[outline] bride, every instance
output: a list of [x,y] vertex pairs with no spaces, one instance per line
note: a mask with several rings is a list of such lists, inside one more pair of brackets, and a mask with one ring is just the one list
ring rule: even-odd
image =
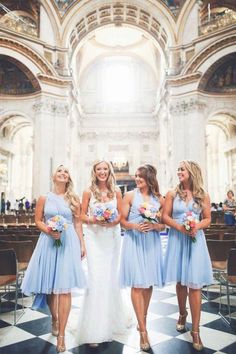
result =
[[85,231],[85,241],[87,253],[88,277],[88,287],[86,290],[79,323],[78,334],[79,344],[87,343],[94,348],[100,343],[114,340],[112,335],[119,333],[123,333],[126,328],[125,312],[122,302],[118,278],[118,265],[120,253],[120,244],[121,240],[120,229],[121,194],[120,190],[115,186],[115,178],[112,166],[109,162],[101,160],[94,163],[91,173],[91,185],[88,189],[84,191],[82,199],[82,210],[81,217],[83,222],[87,224]]

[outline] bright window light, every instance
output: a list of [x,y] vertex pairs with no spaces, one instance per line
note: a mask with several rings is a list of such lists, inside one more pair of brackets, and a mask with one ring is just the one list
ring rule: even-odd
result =
[[134,66],[130,58],[124,57],[116,58],[108,58],[104,64],[103,71],[103,102],[111,102],[115,103],[122,102],[127,102],[131,100],[134,96]]

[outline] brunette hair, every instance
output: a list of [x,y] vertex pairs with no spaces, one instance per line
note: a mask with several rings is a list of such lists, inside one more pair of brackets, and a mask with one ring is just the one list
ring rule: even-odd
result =
[[137,170],[140,172],[140,176],[145,179],[149,189],[149,193],[152,194],[157,197],[160,197],[159,186],[156,175],[157,175],[157,171],[155,167],[149,164],[144,164],[137,168]]

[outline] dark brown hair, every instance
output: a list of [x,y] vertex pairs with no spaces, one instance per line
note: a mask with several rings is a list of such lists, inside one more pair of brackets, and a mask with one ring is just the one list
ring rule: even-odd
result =
[[149,189],[149,193],[152,194],[157,197],[160,197],[159,187],[156,175],[157,175],[157,171],[155,167],[149,164],[143,164],[145,165],[141,165],[137,170],[139,171],[141,177],[144,178],[147,184]]

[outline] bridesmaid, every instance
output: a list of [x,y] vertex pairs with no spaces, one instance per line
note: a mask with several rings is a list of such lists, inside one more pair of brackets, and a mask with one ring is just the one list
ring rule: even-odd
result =
[[152,293],[153,286],[163,287],[163,275],[162,252],[160,237],[159,232],[165,228],[163,224],[155,222],[151,222],[143,217],[140,210],[143,203],[153,209],[155,214],[159,211],[162,206],[164,201],[160,193],[156,175],[157,171],[152,165],[146,164],[139,167],[135,175],[135,180],[137,187],[134,191],[126,193],[123,200],[122,209],[121,224],[126,230],[123,242],[121,265],[121,285],[124,287],[131,287],[131,298],[138,322],[137,328],[140,333],[140,346],[141,350],[148,351],[150,347],[146,326],[147,313]]
[[[73,184],[68,169],[61,164],[56,170],[53,176],[53,180],[54,186],[52,191],[45,196],[40,196],[36,205],[35,216],[35,222],[41,233],[27,270],[22,283],[22,292],[27,295],[36,294],[33,309],[38,308],[48,304],[52,317],[52,335],[57,336],[57,352],[62,352],[66,351],[65,340],[65,329],[71,306],[71,290],[75,288],[85,288],[85,278],[82,269],[81,260],[85,255],[85,250],[83,238],[82,225],[79,220],[80,212],[80,203],[78,198],[73,191]],[[61,232],[53,231],[48,225],[49,219],[57,215],[63,217],[67,225],[66,229]],[[54,243],[58,243],[60,239],[61,245],[56,247]]]
[[[209,256],[203,229],[208,227],[211,221],[210,202],[209,197],[203,187],[203,182],[201,170],[197,162],[186,160],[180,163],[178,170],[179,183],[174,191],[169,191],[166,196],[163,214],[163,222],[170,226],[167,250],[164,268],[165,278],[165,282],[177,282],[176,290],[179,308],[179,318],[176,327],[177,331],[184,331],[187,315],[186,306],[187,294],[189,297],[189,301],[192,318],[192,329],[191,333],[194,349],[201,351],[203,347],[199,333],[199,329],[201,306],[201,289],[203,285],[209,285],[213,282],[211,262]],[[186,218],[186,213],[191,213],[196,219],[201,220],[194,227],[187,231],[183,225]]]

